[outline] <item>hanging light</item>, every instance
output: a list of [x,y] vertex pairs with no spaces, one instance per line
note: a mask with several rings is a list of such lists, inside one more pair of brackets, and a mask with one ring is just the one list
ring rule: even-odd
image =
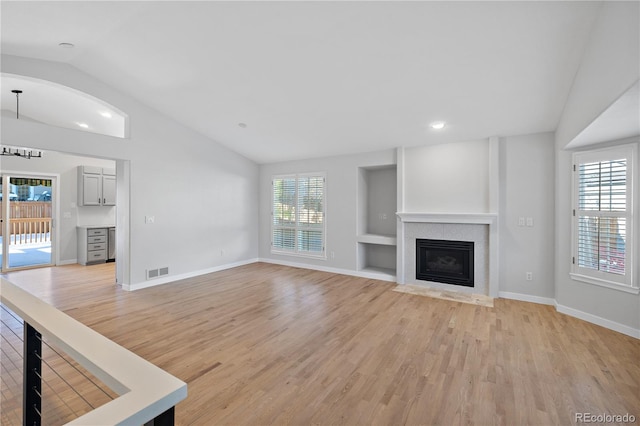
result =
[[11,92],[16,94],[16,119],[19,119],[19,95],[24,92],[21,90],[15,89]]
[[28,148],[24,148],[10,147],[3,146],[1,152],[0,150],[0,155],[5,156],[14,156],[27,159],[36,158],[42,158],[42,151],[38,150],[33,150]]
[[[16,156],[22,158],[28,159],[35,158],[42,158],[42,151],[25,148],[11,147],[2,147],[0,155],[5,156]],[[19,95],[24,92],[21,90],[15,89],[10,92],[17,94],[16,95],[16,119],[19,119]]]

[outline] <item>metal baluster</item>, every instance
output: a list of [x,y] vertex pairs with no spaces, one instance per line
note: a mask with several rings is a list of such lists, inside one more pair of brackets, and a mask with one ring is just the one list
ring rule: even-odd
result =
[[175,407],[171,407],[171,408],[167,410],[146,424],[145,426],[174,426],[175,420]]
[[23,369],[24,381],[23,404],[23,425],[41,425],[41,390],[42,384],[41,380],[42,368],[41,358],[42,354],[42,347],[41,334],[34,328],[24,321],[24,365]]

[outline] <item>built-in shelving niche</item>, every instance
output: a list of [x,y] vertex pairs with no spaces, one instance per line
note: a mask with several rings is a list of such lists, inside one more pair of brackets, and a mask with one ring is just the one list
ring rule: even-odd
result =
[[361,167],[358,171],[358,207],[357,246],[358,270],[362,271],[380,273],[396,277],[396,253],[397,169],[396,165],[385,165],[372,167]]

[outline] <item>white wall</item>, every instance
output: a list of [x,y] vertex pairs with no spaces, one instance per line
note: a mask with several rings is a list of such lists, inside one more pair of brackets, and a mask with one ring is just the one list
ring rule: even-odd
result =
[[[145,279],[145,270],[168,266],[172,278],[178,278],[253,259],[258,256],[258,165],[218,144],[68,65],[11,56],[2,56],[2,71],[51,81],[71,87],[102,99],[130,115],[130,139],[122,139],[2,118],[2,142],[7,145],[26,146],[47,150],[128,161],[128,172],[118,174],[119,179],[130,174],[128,201],[131,205],[127,217],[118,211],[118,229],[130,229],[127,247],[129,267],[122,283],[133,288],[150,284]],[[155,224],[145,224],[145,216],[155,216]],[[127,182],[118,182],[119,199]],[[118,244],[126,244],[118,234]]]
[[440,213],[490,213],[489,162],[489,143],[487,139],[482,141],[462,142],[419,147],[405,148],[404,161],[404,200],[405,212]]
[[[560,311],[633,335],[640,338],[640,296],[572,280],[569,276],[571,255],[571,210],[572,152],[565,150],[566,145],[591,123],[640,78],[640,2],[603,2],[601,11],[595,23],[579,69],[577,73],[556,133],[556,153],[555,216],[556,234],[555,245],[556,261],[555,270],[556,302]],[[640,265],[640,258],[636,252],[635,266]],[[602,143],[612,144],[603,137]],[[636,185],[635,197],[640,194]],[[636,239],[639,234],[636,229]]]
[[[499,210],[500,260],[500,291],[504,296],[549,303],[554,299],[554,240],[555,236],[554,215],[555,202],[554,197],[555,172],[554,151],[554,133],[544,133],[531,135],[502,138],[500,142],[500,206]],[[526,281],[526,272],[533,272],[533,280]],[[533,227],[526,226],[526,218],[532,218]],[[525,218],[525,226],[519,226],[520,217]]]
[[[396,164],[395,150],[386,150],[372,153],[269,164],[260,165],[260,258],[279,262],[309,265],[311,267],[357,272],[357,216],[359,167],[370,167]],[[329,255],[326,261],[301,257],[274,254],[270,253],[271,215],[271,179],[275,175],[308,172],[326,172],[326,250]],[[387,220],[395,221],[396,217],[391,217]],[[330,255],[331,251],[336,255],[333,259]]]
[[640,78],[640,2],[603,2],[577,73],[556,132],[556,138],[559,148],[563,148]]
[[[76,226],[80,224],[115,224],[115,207],[89,206],[81,207],[77,206],[77,165],[88,165],[109,168],[115,168],[115,161],[68,155],[52,151],[43,152],[43,157],[29,160],[8,156],[0,156],[0,172],[4,173],[11,172],[22,172],[37,175],[57,175],[59,191],[57,195],[57,201],[60,207],[60,215],[56,218],[58,237],[58,241],[53,243],[57,248],[57,256],[60,264],[75,263],[77,259]],[[69,217],[64,217],[64,212],[69,213]]]

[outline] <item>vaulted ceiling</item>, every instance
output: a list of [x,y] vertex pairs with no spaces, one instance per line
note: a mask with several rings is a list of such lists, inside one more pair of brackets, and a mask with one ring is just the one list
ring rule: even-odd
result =
[[[258,163],[372,151],[381,149],[550,131],[555,131],[601,3],[597,2],[398,2],[215,2],[211,1],[75,2],[1,2],[2,53],[68,63]],[[447,123],[442,131],[432,130],[428,124],[441,120]],[[58,43],[74,43],[72,50],[60,47]]]

